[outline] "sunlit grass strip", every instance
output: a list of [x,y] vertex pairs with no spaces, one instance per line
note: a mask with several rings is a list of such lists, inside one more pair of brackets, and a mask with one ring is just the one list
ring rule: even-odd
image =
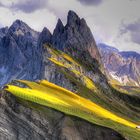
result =
[[72,72],[78,77],[83,77],[83,80],[86,85],[85,86],[90,89],[92,90],[96,90],[96,88],[93,82],[91,81],[93,80],[91,80],[86,76],[82,74],[78,71],[74,69],[75,68],[71,66],[73,65],[67,64],[65,61],[65,63],[56,59],[57,58],[51,57],[53,58],[48,58],[50,61],[62,67],[68,68],[71,72]]
[[44,47],[46,47],[50,54],[55,57],[59,56],[59,57],[63,58],[68,61],[78,66],[81,65],[79,63],[70,56],[67,54],[59,50],[55,50],[55,49],[48,46],[49,45],[44,45]]
[[[39,84],[33,82],[23,81],[23,83],[25,83],[32,89],[26,88],[22,88],[12,85],[8,85],[8,87],[6,90],[19,97],[33,102],[53,108],[54,108],[68,114],[77,116],[87,120],[92,120],[93,115],[88,115],[91,114],[95,114],[103,118],[109,119],[113,121],[130,127],[135,128],[137,125],[118,116],[105,109],[100,106],[77,95],[61,87],[57,86],[56,85],[43,80],[44,81],[40,81]],[[72,109],[76,109],[75,108],[80,111],[80,115],[79,113],[71,112]],[[62,107],[69,109],[71,110],[66,112],[65,112]],[[83,115],[88,117],[84,118],[82,117]],[[60,108],[61,105],[61,110]]]
[[[55,64],[59,65],[60,66],[68,69],[72,72],[77,76],[79,77],[83,77],[84,82],[86,85],[86,87],[92,90],[96,90],[96,88],[93,82],[86,76],[80,73],[75,67],[79,66],[80,68],[80,64],[70,56],[66,54],[63,52],[59,51],[59,52],[55,50],[52,48],[45,46],[47,47],[49,52],[50,52],[51,56],[52,57],[48,58],[49,60]],[[73,64],[68,63],[67,61],[71,62]]]

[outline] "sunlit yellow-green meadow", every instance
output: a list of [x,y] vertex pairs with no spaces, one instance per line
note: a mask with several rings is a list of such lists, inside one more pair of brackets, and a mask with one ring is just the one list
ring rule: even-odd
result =
[[5,90],[16,96],[20,98],[46,106],[55,109],[64,113],[70,115],[76,116],[86,120],[92,123],[111,128],[117,131],[123,135],[125,137],[130,138],[133,140],[138,140],[138,139],[140,135],[140,130],[136,129],[137,123],[126,119],[126,117],[116,115],[116,114],[106,109],[100,105],[78,95],[68,90],[49,82],[45,80],[42,80],[37,82],[33,82],[22,80],[20,80],[16,82],[18,82],[27,85],[24,88],[16,85],[7,85],[7,86]]

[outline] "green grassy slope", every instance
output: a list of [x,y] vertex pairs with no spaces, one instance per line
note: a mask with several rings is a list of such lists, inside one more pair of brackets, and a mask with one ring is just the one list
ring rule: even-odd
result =
[[[22,88],[14,85],[10,85],[5,89],[18,97],[43,105],[56,109],[67,114],[76,116],[84,119],[92,123],[93,123],[111,128],[119,132],[123,135],[132,139],[136,139],[136,137],[140,136],[140,132],[136,128],[137,124],[134,122],[127,120],[124,118],[117,115],[95,103],[90,101],[75,94],[61,87],[55,85],[45,80],[44,80],[37,83],[33,82],[25,81],[19,81],[24,84],[25,84],[30,88]],[[131,134],[135,134],[134,136]]]
[[[136,96],[135,99],[132,95],[125,94],[113,89],[110,85],[110,89],[112,90],[112,94],[108,93],[108,89],[104,89],[97,85],[86,72],[87,68],[78,60],[73,59],[72,57],[60,51],[58,51],[50,47],[46,46],[48,52],[51,54],[49,60],[53,63],[59,68],[60,72],[64,74],[76,87],[76,93],[71,92],[61,87],[55,85],[47,81],[40,81],[37,83],[26,81],[18,81],[20,84],[18,85],[11,85],[9,84],[6,90],[19,97],[28,100],[56,109],[70,115],[73,115],[84,119],[92,123],[111,128],[117,131],[127,138],[131,140],[139,140],[140,135],[140,131],[134,127],[140,124],[140,105],[138,104],[139,100]],[[21,84],[25,85],[25,88],[20,87]]]

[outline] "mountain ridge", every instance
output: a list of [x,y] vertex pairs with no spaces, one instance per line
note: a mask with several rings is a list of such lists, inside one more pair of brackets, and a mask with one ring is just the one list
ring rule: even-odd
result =
[[[67,25],[66,23],[65,27],[59,18],[53,33],[52,35],[49,30],[45,27],[42,31],[41,33],[37,32],[30,28],[27,24],[20,20],[17,20],[13,22],[13,23],[8,29],[6,28],[5,32],[1,34],[2,37],[0,43],[0,49],[3,50],[1,56],[1,61],[3,62],[0,62],[3,66],[0,75],[1,75],[10,69],[14,71],[10,74],[8,74],[2,78],[1,79],[2,86],[5,82],[5,84],[13,79],[20,78],[24,79],[29,80],[41,79],[43,75],[41,71],[44,69],[43,62],[43,48],[42,48],[44,43],[52,44],[55,47],[68,53],[69,53],[78,59],[83,55],[80,53],[87,52],[84,54],[88,54],[86,57],[90,57],[86,61],[85,55],[82,59],[86,62],[85,63],[91,59],[91,64],[96,58],[100,63],[100,55],[97,48],[95,41],[91,32],[85,21],[86,20],[80,19],[80,17],[74,12],[69,10],[67,20]],[[74,53],[74,49],[78,49],[79,53]],[[15,65],[11,67],[8,63],[15,63]],[[16,57],[16,52],[19,52],[20,56]],[[11,60],[8,56],[10,54],[12,59]],[[17,59],[21,64],[16,63]],[[34,65],[32,69],[30,65]],[[34,61],[36,61],[36,64],[34,64]],[[84,32],[83,36],[82,32]],[[85,38],[89,38],[88,40]],[[7,55],[7,59],[5,56]],[[5,61],[2,59],[6,59]],[[10,52],[13,51],[13,53]],[[5,64],[2,63],[5,62]],[[38,69],[37,67],[38,64]],[[31,73],[30,75],[28,74]]]
[[102,55],[102,61],[103,59],[106,70],[110,73],[108,73],[111,77],[119,82],[121,83],[119,84],[127,85],[140,86],[140,70],[139,72],[140,66],[140,54],[136,52],[128,51],[120,51],[113,47],[111,47],[107,45],[103,44],[99,44],[98,47],[100,51],[101,57]]

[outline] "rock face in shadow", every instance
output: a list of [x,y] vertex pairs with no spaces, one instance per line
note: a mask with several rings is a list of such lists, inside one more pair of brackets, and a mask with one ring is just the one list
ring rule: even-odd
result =
[[28,102],[18,99],[11,94],[9,93],[3,92],[1,93],[0,104],[0,139],[3,140],[124,140],[124,138],[116,132],[110,129],[91,124],[81,119],[74,117],[67,116],[62,113],[56,111],[49,108]]
[[[75,12],[71,11],[68,12],[68,13],[66,26],[65,24],[65,27],[60,19],[59,19],[52,35],[51,34],[48,30],[42,32],[39,38],[42,40],[40,44],[42,45],[45,42],[50,45],[54,48],[58,50],[60,50],[71,56],[75,59],[82,63],[88,70],[87,71],[87,75],[90,75],[91,80],[97,81],[97,85],[104,83],[107,85],[107,81],[106,83],[105,78],[103,75],[100,71],[100,66],[102,65],[100,55],[96,45],[96,43],[92,34],[85,20],[80,18]],[[43,78],[58,85],[66,88],[72,91],[73,91],[73,86],[60,70],[60,67],[56,67],[56,65],[55,65],[47,59],[51,55],[45,50],[47,49],[43,49],[43,74]],[[43,37],[46,36],[46,38]]]
[[39,48],[37,46],[37,42],[39,35],[39,33],[31,29],[28,25],[23,22],[19,20],[16,20],[10,27],[10,28],[4,30],[4,29],[0,32],[1,36],[0,41],[0,84],[1,87],[4,83],[5,84],[13,79],[22,79],[35,80],[40,78],[41,68],[41,57]]
[[67,20],[67,24],[64,26],[60,19],[58,21],[55,29],[52,36],[52,44],[57,48],[66,52],[74,57],[78,59],[82,57],[85,59],[84,57],[84,53],[88,59],[88,61],[94,61],[92,60],[93,58],[96,59],[101,65],[101,60],[100,55],[98,50],[94,39],[90,29],[89,28],[86,22],[83,18],[81,19],[75,12],[71,11],[68,12]]
[[[64,26],[60,19],[59,19],[53,34],[45,27],[41,33],[37,32],[32,29],[25,23],[17,19],[8,29],[8,27],[0,29],[0,87],[14,79],[20,79],[33,80],[43,79],[47,77],[43,77],[44,69],[47,70],[46,67],[49,69],[50,65],[46,66],[46,63],[44,66],[44,59],[43,61],[44,55],[43,44],[46,43],[50,44],[56,48],[69,54],[75,58],[80,60],[86,65],[88,60],[89,64],[93,65],[98,68],[101,63],[101,59],[95,41],[91,32],[84,19],[81,19],[74,11],[69,11],[67,19],[67,24]],[[53,77],[53,72],[51,76]]]

